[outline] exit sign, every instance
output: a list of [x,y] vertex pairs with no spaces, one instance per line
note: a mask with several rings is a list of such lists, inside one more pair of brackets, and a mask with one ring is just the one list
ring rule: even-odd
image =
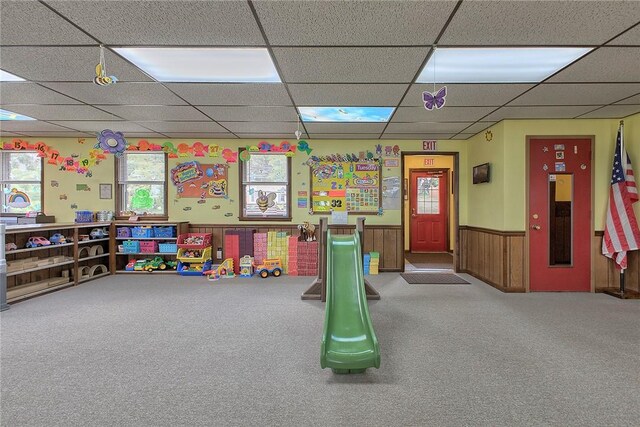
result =
[[435,140],[423,140],[423,150],[426,151],[436,151],[437,147],[437,141]]
[[428,159],[424,159],[424,166],[433,166],[434,164],[434,159],[432,158],[426,158]]

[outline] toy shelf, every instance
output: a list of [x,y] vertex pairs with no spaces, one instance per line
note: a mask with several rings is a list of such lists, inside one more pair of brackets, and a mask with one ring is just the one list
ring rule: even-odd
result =
[[175,237],[116,237],[116,240],[162,240],[171,241],[175,241],[178,239]]
[[152,256],[150,255],[157,256],[176,256],[176,253],[156,252],[151,253],[147,252],[139,252],[131,253],[121,252],[117,252],[116,254],[117,256],[121,256],[128,255],[126,256],[135,255],[147,255]]
[[77,281],[80,283],[83,283],[98,278],[107,276],[111,274],[110,272],[105,272],[107,273],[102,273],[89,277],[81,278]]
[[53,268],[65,265],[67,265],[75,263],[75,260],[70,260],[64,262],[49,264],[36,267],[23,270],[13,271],[9,273],[7,273],[7,277],[9,277],[27,273],[35,272],[41,270]]
[[168,270],[155,270],[151,272],[143,271],[132,271],[120,270],[116,272],[119,274],[148,274],[146,275],[155,274],[176,274],[176,270],[170,269],[166,269]]
[[[69,281],[64,283],[56,285],[43,288],[38,288],[38,284],[23,285],[13,288],[12,287],[13,291],[8,292],[7,299],[8,303],[15,302],[57,290],[69,287],[74,285],[73,281]],[[9,296],[14,292],[21,291],[30,287],[32,287],[37,290],[15,296]]]
[[86,261],[88,260],[97,259],[103,257],[107,257],[111,255],[108,253],[101,253],[103,254],[99,254],[92,256],[86,257],[78,259],[78,262]]
[[111,239],[108,237],[104,238],[95,239],[79,241],[78,244],[81,245],[85,244],[101,242],[105,241],[109,241]]
[[35,251],[61,248],[74,245],[73,241],[72,243],[56,244],[52,244],[50,245],[33,248],[15,249],[17,250],[6,251],[6,254],[9,255],[22,253]]

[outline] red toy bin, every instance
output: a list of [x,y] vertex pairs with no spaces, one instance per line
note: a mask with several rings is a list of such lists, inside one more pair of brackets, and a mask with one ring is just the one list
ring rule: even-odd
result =
[[[177,241],[177,245],[179,248],[192,249],[201,249],[209,247],[212,245],[212,237],[211,233],[187,233],[185,234],[180,234]],[[202,244],[195,244],[185,243],[188,239],[193,238],[198,238],[198,237],[202,238]]]
[[154,253],[158,252],[158,242],[156,241],[140,241],[140,252],[143,253]]

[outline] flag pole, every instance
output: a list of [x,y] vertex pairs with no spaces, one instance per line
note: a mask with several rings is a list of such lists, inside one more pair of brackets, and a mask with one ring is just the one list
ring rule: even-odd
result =
[[[623,157],[626,163],[626,150],[624,146],[624,121],[620,120],[619,124],[619,128],[621,144],[621,160]],[[625,284],[625,269],[621,269],[620,272],[620,287],[619,287],[621,298],[624,298]]]

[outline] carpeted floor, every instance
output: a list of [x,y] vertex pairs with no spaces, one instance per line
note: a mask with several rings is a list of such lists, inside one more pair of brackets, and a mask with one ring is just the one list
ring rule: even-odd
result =
[[453,255],[449,253],[415,253],[405,252],[405,270],[440,269],[453,269]]
[[417,272],[413,273],[404,273],[400,275],[408,284],[432,284],[436,285],[445,284],[468,284],[470,283],[455,274],[451,273],[427,272]]
[[638,369],[640,365],[639,301],[621,300],[601,294],[542,293],[530,294],[504,294],[464,274],[471,286],[408,286],[397,273],[368,277],[383,299],[370,303],[370,311],[381,349],[382,368],[353,376],[338,376],[318,366],[325,305],[299,300],[311,278],[228,279],[212,284],[204,279],[163,275],[117,275],[19,303],[1,314],[1,425],[6,426],[161,426],[188,425],[225,426],[449,426],[472,425],[497,426],[636,426],[640,417]]

